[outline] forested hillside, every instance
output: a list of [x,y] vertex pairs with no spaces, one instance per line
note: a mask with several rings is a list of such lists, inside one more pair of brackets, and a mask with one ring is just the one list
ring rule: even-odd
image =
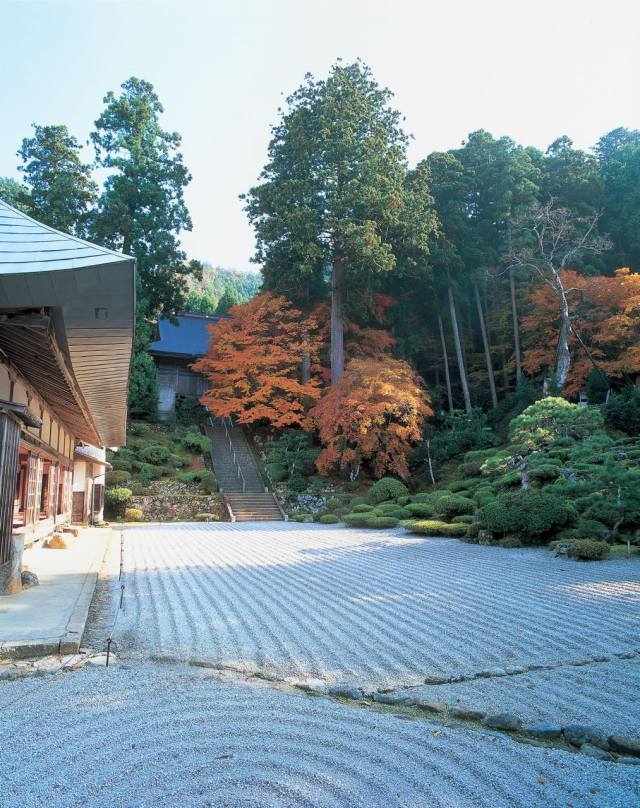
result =
[[226,314],[231,306],[248,302],[260,289],[262,281],[260,274],[256,272],[241,271],[216,267],[204,261],[202,268],[202,278],[192,278],[189,283],[190,291],[185,306],[185,311],[198,312],[209,314]]

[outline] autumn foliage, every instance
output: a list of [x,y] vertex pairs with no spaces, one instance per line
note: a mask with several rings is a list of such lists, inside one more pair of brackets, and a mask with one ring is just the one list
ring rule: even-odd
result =
[[[561,276],[570,302],[573,320],[573,332],[570,337],[571,369],[563,395],[573,397],[583,388],[594,363],[611,379],[621,379],[625,376],[636,376],[640,371],[640,275],[620,268],[613,276],[585,276],[571,270],[561,270]],[[523,368],[529,373],[534,375],[553,365],[558,336],[558,305],[556,297],[547,286],[540,286],[531,293],[531,310],[522,319],[522,326],[528,346],[523,354]]]
[[207,354],[192,365],[193,370],[204,374],[210,383],[210,388],[200,400],[216,416],[232,416],[241,424],[263,422],[277,428],[301,426],[306,410],[320,395],[318,378],[312,378],[307,384],[301,381],[302,356],[308,351],[312,362],[316,360],[318,349],[316,324],[313,317],[306,317],[283,297],[267,292],[258,295],[246,304],[232,307],[228,317],[209,327],[211,335],[211,345]]
[[309,413],[309,425],[317,429],[323,448],[316,462],[319,473],[326,474],[338,471],[355,478],[365,464],[376,478],[388,472],[404,478],[409,475],[408,456],[412,448],[422,437],[422,427],[426,417],[433,414],[430,408],[430,398],[416,375],[406,362],[390,358],[379,359],[355,358],[348,363],[343,378],[329,389]]

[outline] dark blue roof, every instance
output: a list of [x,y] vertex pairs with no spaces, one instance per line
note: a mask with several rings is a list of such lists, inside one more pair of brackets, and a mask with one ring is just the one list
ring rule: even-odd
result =
[[182,314],[175,317],[177,325],[166,319],[159,319],[158,324],[159,339],[150,344],[149,349],[150,353],[167,354],[191,357],[204,355],[208,350],[210,335],[207,329],[208,325],[219,322],[220,316],[196,314]]

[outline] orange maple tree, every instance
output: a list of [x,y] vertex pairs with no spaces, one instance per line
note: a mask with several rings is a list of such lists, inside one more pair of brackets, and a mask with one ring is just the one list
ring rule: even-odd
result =
[[412,448],[422,437],[422,427],[426,417],[433,414],[428,394],[417,376],[406,362],[388,357],[382,359],[356,358],[349,361],[342,379],[326,391],[322,398],[309,412],[308,425],[317,429],[323,448],[316,462],[317,469],[323,474],[340,471],[355,479],[363,465],[367,465],[376,478],[391,472],[403,478],[409,475],[408,456]]
[[[613,276],[584,276],[572,270],[561,270],[563,283],[569,292],[572,309],[572,332],[570,336],[571,367],[563,395],[570,396],[577,394],[584,385],[594,363],[611,379],[620,379],[626,375],[636,376],[640,371],[640,275],[625,268],[616,271]],[[548,286],[540,286],[533,291],[530,298],[531,310],[522,320],[522,328],[528,343],[523,355],[523,368],[532,375],[553,366],[558,330],[557,301]]]
[[238,423],[267,423],[277,428],[301,426],[307,409],[320,395],[320,381],[313,377],[306,383],[301,382],[302,357],[308,352],[312,363],[317,362],[318,348],[317,324],[313,317],[306,317],[285,298],[266,292],[258,295],[245,304],[231,307],[228,317],[209,327],[211,341],[208,353],[192,365],[193,370],[203,373],[211,386],[200,400],[215,416],[234,416]]

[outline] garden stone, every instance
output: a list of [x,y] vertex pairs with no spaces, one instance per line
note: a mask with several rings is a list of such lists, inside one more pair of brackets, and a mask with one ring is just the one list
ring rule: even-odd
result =
[[513,714],[507,712],[486,716],[483,722],[485,726],[494,729],[513,732],[520,731],[522,727],[522,722],[520,718]]
[[558,739],[562,736],[562,727],[546,722],[541,722],[524,726],[524,732],[528,735],[533,738],[553,740]]
[[413,698],[407,694],[395,693],[375,693],[372,699],[376,702],[384,704],[410,706],[415,703]]
[[21,571],[21,580],[22,588],[25,589],[35,586],[39,586],[39,581],[38,576],[34,573],[27,570]]
[[424,683],[428,685],[436,685],[445,684],[450,681],[450,677],[439,676],[433,675],[429,675],[424,678]]
[[579,747],[585,744],[594,745],[606,750],[609,750],[609,742],[605,733],[594,727],[574,724],[562,728],[563,735],[568,742],[574,746]]
[[321,694],[326,694],[328,691],[328,685],[324,680],[317,678],[309,678],[311,679],[304,680],[298,683],[298,687],[303,690],[309,692]]
[[347,684],[338,684],[336,685],[332,685],[329,689],[329,694],[333,696],[357,700],[363,696],[362,691]]
[[640,758],[634,757],[619,757],[617,760],[618,763],[629,765],[640,765]]
[[464,720],[479,721],[483,721],[486,715],[483,711],[473,709],[460,706],[451,707],[450,714],[454,717]]
[[[101,653],[87,660],[86,665],[98,667],[106,666],[107,662],[107,653]],[[117,664],[117,660],[115,654],[111,653],[109,655],[109,666]]]
[[507,672],[504,668],[500,667],[494,667],[489,669],[480,671],[477,674],[478,677],[483,678],[497,677],[506,676]]
[[616,735],[608,738],[611,749],[622,754],[640,757],[640,737]]
[[608,752],[596,746],[587,743],[580,746],[580,751],[587,756],[601,760],[608,761],[614,760],[613,756]]
[[433,701],[423,699],[416,699],[415,703],[420,709],[425,711],[439,714],[447,711],[447,703],[441,700]]

